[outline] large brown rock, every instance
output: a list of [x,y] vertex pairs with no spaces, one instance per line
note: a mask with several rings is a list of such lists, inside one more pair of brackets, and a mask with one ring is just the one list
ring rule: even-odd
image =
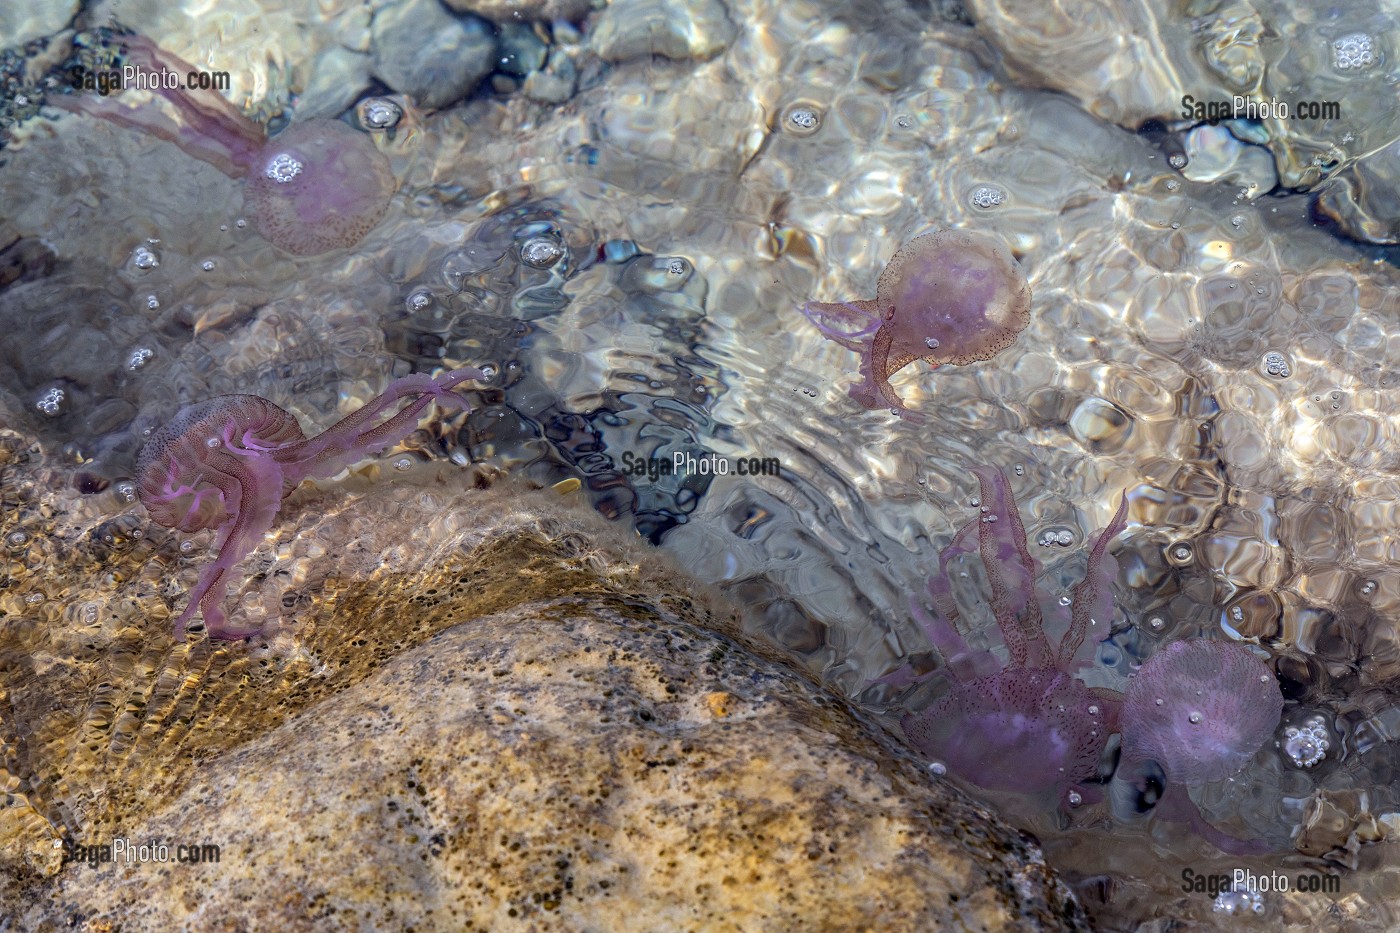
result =
[[[656,554],[557,494],[501,488],[450,493],[434,470],[391,483],[372,466],[322,492],[307,487],[289,501],[277,544],[248,558],[249,579],[230,597],[247,612],[264,611],[267,636],[247,644],[171,643],[166,602],[141,582],[179,553],[172,536],[73,535],[99,500],[53,493],[52,475],[12,442],[10,523],[69,544],[46,555],[101,611],[54,614],[51,626],[14,622],[2,634],[7,783],[27,800],[0,822],[8,858],[0,867],[9,922],[24,930],[605,929],[609,930],[1082,929],[1083,913],[1026,840],[927,772],[869,722],[774,653],[740,636],[737,613],[670,569]],[[58,865],[57,832],[86,845],[165,843],[172,862]],[[11,549],[15,584],[3,607],[44,607],[24,597],[47,585],[23,574],[24,549]],[[179,844],[218,845],[218,864],[176,862]],[[185,585],[198,567],[173,562],[175,582]],[[95,689],[107,711],[105,728],[93,718]],[[284,585],[315,599],[285,599]]]

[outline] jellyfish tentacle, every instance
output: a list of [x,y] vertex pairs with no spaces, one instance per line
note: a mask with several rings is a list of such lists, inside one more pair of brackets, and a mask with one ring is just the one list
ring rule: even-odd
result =
[[1109,587],[1117,575],[1117,563],[1107,549],[1109,545],[1126,527],[1128,502],[1126,490],[1121,497],[1119,505],[1108,525],[1098,534],[1091,547],[1083,579],[1071,590],[1071,625],[1061,640],[1057,656],[1057,665],[1063,669],[1069,669],[1090,627],[1096,622],[1111,623],[1113,614],[1113,600]]

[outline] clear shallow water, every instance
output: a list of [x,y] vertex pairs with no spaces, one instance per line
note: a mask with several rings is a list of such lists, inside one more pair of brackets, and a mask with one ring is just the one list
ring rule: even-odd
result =
[[[1390,539],[1397,503],[1395,273],[1380,249],[1344,241],[1312,192],[1275,189],[1250,148],[1209,137],[1180,172],[1168,160],[1187,139],[1186,125],[1130,130],[1179,109],[1168,65],[1185,57],[1196,93],[1223,93],[1210,61],[1239,61],[1267,76],[1319,76],[1316,92],[1343,104],[1335,125],[1268,123],[1253,128],[1289,181],[1335,191],[1351,165],[1389,145],[1373,91],[1393,63],[1338,70],[1330,55],[1351,10],[1311,30],[1278,10],[1259,13],[1293,45],[1223,41],[1222,18],[1155,24],[1138,84],[1064,64],[1032,70],[1033,53],[1011,45],[1005,10],[973,5],[980,33],[916,5],[732,4],[708,61],[594,57],[602,29],[555,38],[580,63],[581,87],[564,107],[534,102],[508,83],[437,114],[408,109],[400,129],[375,136],[401,184],[387,217],[355,251],[295,262],[241,226],[237,184],[166,144],[87,118],[27,122],[0,172],[7,235],[43,243],[53,267],[5,289],[2,389],[9,409],[94,488],[127,479],[141,433],[185,402],[229,391],[263,394],[322,428],[401,372],[452,363],[491,366],[495,375],[472,417],[414,439],[418,448],[553,483],[577,477],[590,500],[750,606],[754,628],[888,721],[932,699],[869,684],[929,648],[908,610],[952,533],[974,514],[971,463],[999,464],[1011,472],[1030,538],[1067,531],[1072,546],[1036,547],[1048,606],[1080,576],[1083,544],[1128,490],[1131,524],[1119,542],[1119,610],[1093,682],[1120,690],[1134,662],[1175,639],[1237,634],[1265,648],[1286,692],[1283,731],[1318,716],[1332,739],[1325,759],[1304,769],[1270,741],[1241,776],[1196,794],[1210,821],[1277,845],[1272,863],[1340,870],[1346,894],[1386,894],[1390,842],[1347,846],[1350,832],[1395,821],[1396,555]],[[822,338],[797,310],[804,301],[870,297],[885,261],[918,233],[950,225],[996,236],[1018,255],[1033,292],[1032,324],[1015,345],[989,363],[932,371],[917,362],[894,378],[898,393],[927,419],[919,425],[853,403],[856,355]],[[1064,833],[1052,808],[1000,801],[1036,832],[1108,926],[1162,914],[1215,916],[1198,896],[1179,899],[1179,866],[1232,865],[1178,824],[1114,818],[1099,809]],[[253,112],[273,112],[326,63],[356,14],[337,9],[216,44],[201,25],[134,5],[122,19],[178,53],[236,74],[235,94]],[[669,459],[675,453],[779,460],[777,477],[628,476],[625,457]],[[1264,917],[1320,917],[1321,899],[1273,898]],[[532,266],[521,250],[542,238],[563,252],[553,266]],[[1296,153],[1338,149],[1324,179],[1308,174]],[[995,646],[989,615],[968,609],[973,641]],[[1090,34],[1123,25],[1108,14],[1066,26]],[[239,64],[270,46],[291,70]],[[1234,159],[1221,180],[1204,179],[1203,165]],[[989,80],[999,63],[1023,80]]]

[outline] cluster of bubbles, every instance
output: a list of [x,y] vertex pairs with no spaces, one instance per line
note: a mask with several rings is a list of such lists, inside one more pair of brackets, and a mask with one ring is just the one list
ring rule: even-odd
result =
[[66,406],[67,398],[66,392],[61,387],[53,386],[44,391],[36,401],[35,406],[40,413],[50,417],[55,417],[63,413]]
[[817,132],[821,125],[821,113],[817,106],[806,103],[795,103],[787,108],[781,118],[781,126],[788,132],[797,136],[809,136]]
[[275,154],[264,168],[264,173],[267,178],[279,184],[287,184],[303,172],[304,164],[287,152]]
[[1300,726],[1288,726],[1284,733],[1283,750],[1295,766],[1301,768],[1312,768],[1324,759],[1330,744],[1325,724],[1319,717],[1313,717]]
[[152,250],[146,246],[142,245],[137,247],[133,252],[131,262],[134,267],[141,270],[149,270],[158,267],[160,263],[159,256]]
[[141,346],[133,349],[129,355],[127,360],[126,367],[129,371],[135,372],[143,368],[150,360],[154,355],[154,351],[147,347]]
[[1004,192],[995,186],[983,185],[974,189],[970,197],[970,201],[975,207],[985,210],[1004,204],[1006,198]]
[[1375,40],[1369,34],[1359,32],[1344,35],[1333,41],[1333,66],[1341,71],[1362,70],[1369,68],[1376,63]]
[[1059,547],[1066,548],[1072,545],[1074,541],[1074,534],[1066,529],[1046,529],[1037,540],[1038,545],[1042,547]]
[[1262,895],[1258,890],[1250,891],[1239,885],[1234,885],[1230,891],[1223,891],[1216,896],[1212,908],[1215,913],[1238,914],[1249,912],[1256,914],[1261,914],[1266,910]]
[[1291,368],[1287,357],[1279,351],[1268,351],[1263,358],[1264,369],[1267,374],[1276,378],[1288,378],[1291,374]]
[[[1327,398],[1330,402],[1331,409],[1335,411],[1341,409],[1342,395],[1337,391],[1333,391],[1328,394]],[[1320,404],[1324,403],[1324,397],[1321,395],[1313,395],[1312,402]]]

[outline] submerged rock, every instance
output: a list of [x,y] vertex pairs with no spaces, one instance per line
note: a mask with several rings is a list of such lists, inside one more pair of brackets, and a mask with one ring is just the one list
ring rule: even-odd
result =
[[449,7],[460,12],[468,12],[501,23],[564,20],[575,22],[583,18],[593,7],[593,0],[444,0]]
[[622,62],[659,56],[678,61],[710,59],[724,50],[735,39],[736,31],[724,5],[717,0],[614,0],[595,20],[592,35],[592,44],[599,57],[610,62]]
[[435,0],[410,0],[381,10],[374,18],[371,33],[374,74],[395,91],[411,95],[420,106],[431,109],[440,108],[466,96],[495,65],[497,43],[486,24],[470,17],[453,17]]
[[[135,542],[77,531],[100,523],[100,497],[56,499],[37,460],[16,435],[6,449],[15,499],[0,539],[61,541],[99,582],[87,588],[77,566],[62,572],[100,610],[57,614],[49,626],[13,623],[0,636],[7,713],[20,725],[5,760],[7,784],[29,792],[0,824],[8,860],[0,868],[11,923],[27,930],[172,927],[314,929],[334,915],[342,926],[435,929],[844,929],[871,923],[894,929],[1087,929],[1081,910],[1027,841],[949,786],[932,780],[912,756],[777,655],[744,640],[736,613],[586,509],[562,509],[558,495],[497,488],[461,493],[462,472],[421,469],[365,485],[351,505],[298,492],[270,566],[243,585],[242,606],[286,585],[317,598],[289,600],[266,640],[230,645],[170,641],[160,599],[140,570],[167,561],[174,541],[154,526]],[[62,865],[38,814],[44,812],[81,846],[166,843],[172,861]],[[108,730],[72,731],[98,678],[122,721]],[[218,845],[218,864],[175,862],[177,844]],[[4,606],[39,606],[25,598],[44,583],[19,571]],[[41,527],[45,514],[70,521]]]

